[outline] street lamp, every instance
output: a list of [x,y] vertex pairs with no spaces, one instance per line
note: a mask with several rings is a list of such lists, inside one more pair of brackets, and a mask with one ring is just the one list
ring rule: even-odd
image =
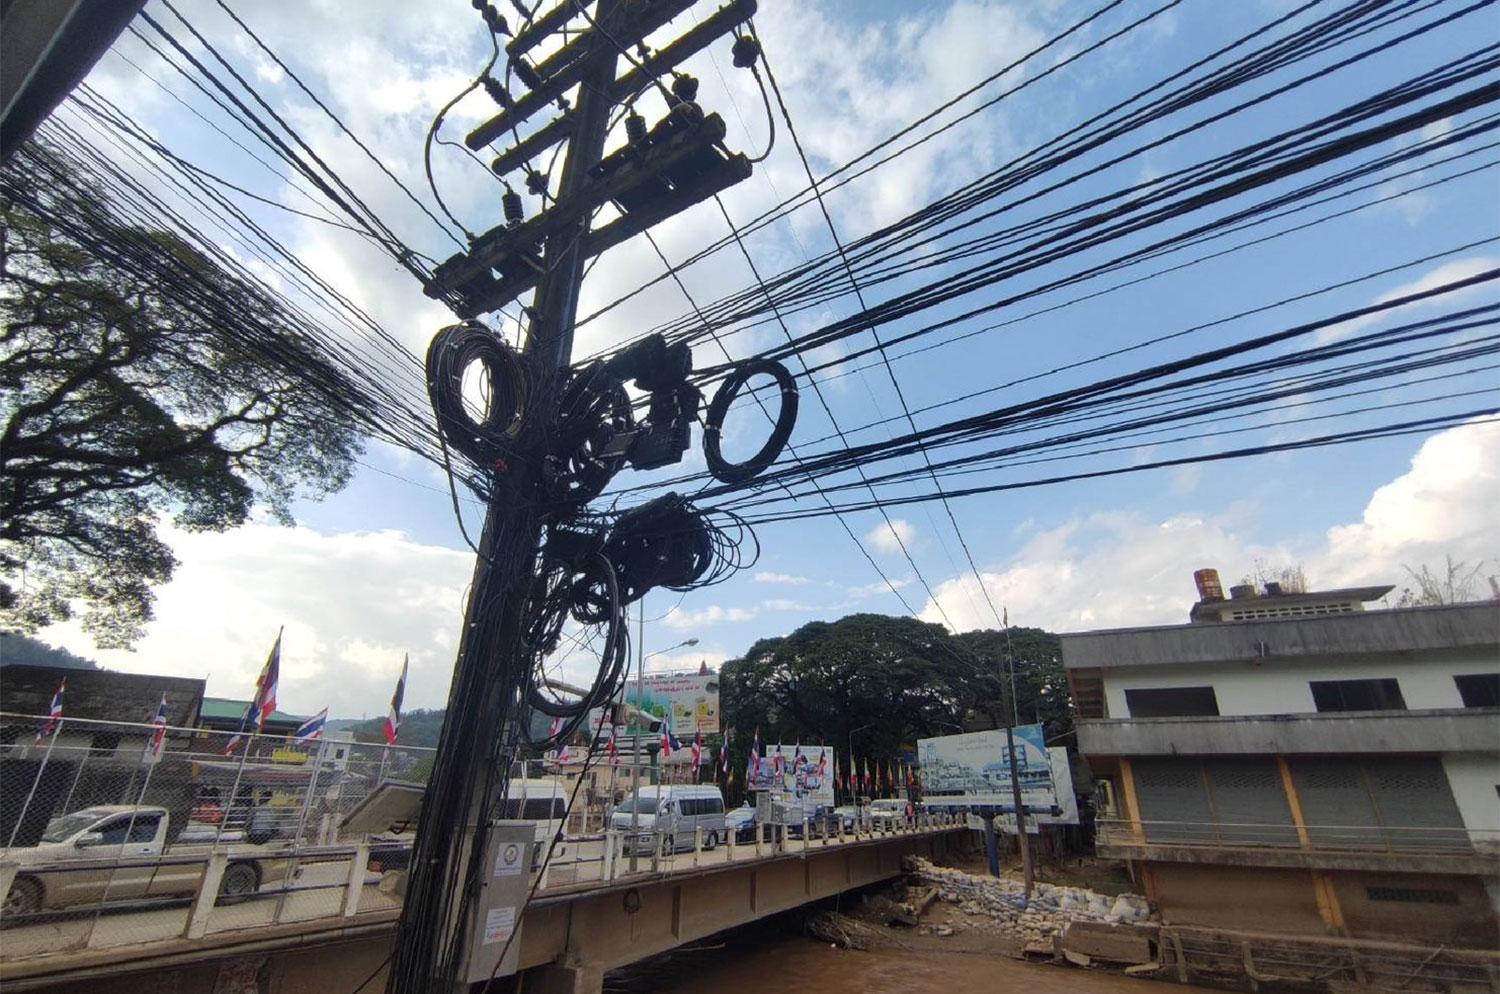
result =
[[696,646],[699,642],[698,638],[689,638],[680,643],[646,655],[642,659],[649,659],[655,656],[676,650],[680,648]]

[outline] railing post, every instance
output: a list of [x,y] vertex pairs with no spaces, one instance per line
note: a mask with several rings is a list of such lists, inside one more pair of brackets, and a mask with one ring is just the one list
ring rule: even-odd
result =
[[184,937],[191,940],[201,939],[206,934],[209,917],[216,901],[219,888],[227,866],[227,853],[222,851],[211,853],[185,929]]
[[692,860],[692,865],[694,868],[698,867],[702,850],[703,836],[701,825],[694,828],[694,840]]
[[804,854],[809,847],[811,840],[810,830],[811,824],[810,818],[804,811],[802,839],[802,850]]
[[765,826],[764,823],[757,821],[755,828],[755,854],[757,858],[763,856],[764,833]]
[[349,872],[341,912],[343,917],[351,917],[356,914],[363,887],[365,868],[368,864],[370,847],[368,841],[362,841],[356,845]]
[[604,843],[601,871],[601,879],[604,883],[614,879],[613,875],[615,863],[614,855],[615,833],[609,830],[605,830],[603,839]]
[[726,827],[727,860],[732,863],[735,859],[738,830]]
[[663,851],[665,839],[663,833],[657,828],[653,833],[652,858],[652,872],[659,872],[663,858]]

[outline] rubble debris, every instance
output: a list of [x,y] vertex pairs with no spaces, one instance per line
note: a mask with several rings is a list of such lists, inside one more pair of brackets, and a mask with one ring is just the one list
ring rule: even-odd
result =
[[1149,904],[1143,896],[1125,894],[1113,897],[1081,888],[1036,883],[1032,898],[1027,902],[1021,881],[969,873],[958,869],[942,867],[920,857],[909,857],[907,865],[918,882],[935,889],[939,899],[971,917],[986,918],[994,922],[996,931],[1013,935],[1027,945],[1052,947],[1055,937],[1061,937],[1072,922],[1085,922],[1119,926],[1145,924],[1151,919]]

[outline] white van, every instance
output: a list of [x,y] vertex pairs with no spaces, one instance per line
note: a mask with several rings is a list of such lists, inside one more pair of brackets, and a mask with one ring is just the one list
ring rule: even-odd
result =
[[529,778],[510,778],[506,793],[507,800],[502,817],[508,819],[536,821],[536,841],[548,844],[565,826],[570,791],[564,783],[553,779]]
[[630,833],[633,828],[641,834],[636,840],[627,839],[627,851],[647,851],[654,843],[654,834],[659,831],[664,835],[663,847],[667,852],[693,848],[696,831],[701,829],[704,849],[712,849],[727,838],[724,800],[719,787],[709,785],[668,785],[642,788],[625,799],[612,813],[610,823],[612,830]]

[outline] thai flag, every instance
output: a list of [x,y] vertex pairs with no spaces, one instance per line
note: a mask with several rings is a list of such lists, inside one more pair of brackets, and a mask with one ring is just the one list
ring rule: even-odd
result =
[[748,782],[753,785],[758,776],[760,767],[760,751],[761,751],[758,728],[756,728],[753,737],[752,744],[747,764]]
[[692,762],[695,769],[700,766],[702,755],[702,741],[701,732],[696,732],[692,747]]
[[680,748],[680,743],[671,732],[664,722],[661,732],[661,755],[663,759],[667,759],[671,757],[673,750]]
[[728,746],[730,733],[726,726],[720,747],[720,766],[722,774],[727,784],[730,774]]
[[396,743],[401,723],[401,711],[408,671],[409,655],[403,658],[403,666],[391,702],[390,711],[384,729],[385,740],[388,746]]
[[820,753],[817,766],[819,775],[826,775],[827,769],[827,752],[825,748],[820,746]]
[[47,720],[43,728],[38,731],[35,741],[36,745],[41,745],[46,737],[53,733],[62,717],[62,702],[66,684],[66,678],[64,677],[51,699],[48,710]]
[[802,765],[807,762],[807,758],[801,753],[800,742],[795,745],[794,757],[792,763],[792,772],[795,774]]
[[325,707],[322,711],[311,717],[296,729],[294,736],[294,742],[310,742],[321,738],[324,732],[324,728],[328,715],[328,708]]
[[564,721],[562,717],[555,717],[549,726],[548,734],[549,738],[557,738],[561,733],[564,725]]
[[167,725],[167,696],[165,691],[160,700],[159,705],[151,722],[153,729],[148,746],[149,754],[153,757],[160,757],[163,748]]
[[612,765],[618,762],[618,754],[616,742],[614,725],[612,723],[609,728],[607,743],[607,754]]

